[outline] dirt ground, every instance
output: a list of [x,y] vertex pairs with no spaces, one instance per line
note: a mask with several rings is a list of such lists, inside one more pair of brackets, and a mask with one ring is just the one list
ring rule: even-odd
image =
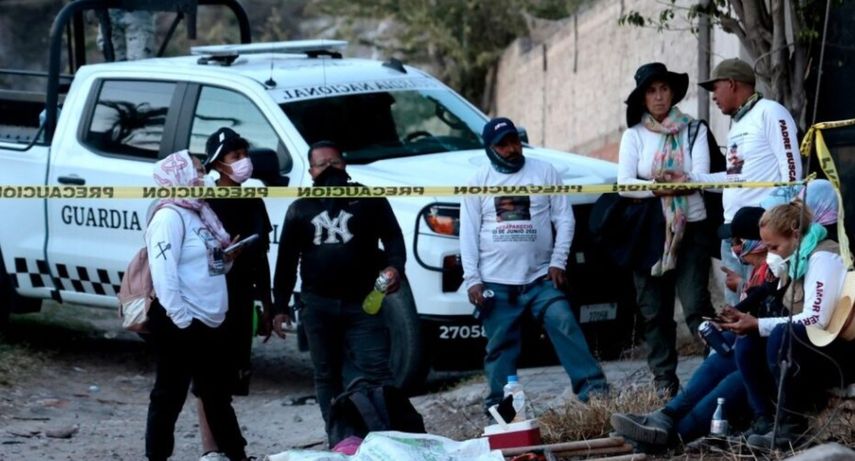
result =
[[[13,315],[11,326],[0,346],[0,460],[127,460],[144,458],[144,431],[149,392],[153,383],[154,365],[144,343],[134,335],[122,331],[114,312],[73,306],[60,307],[51,303],[40,314]],[[254,373],[250,396],[237,398],[234,405],[248,443],[248,454],[259,458],[295,447],[322,448],[325,440],[322,419],[313,398],[310,358],[297,350],[295,337],[282,341],[273,339],[268,343],[257,342],[253,353]],[[412,400],[423,415],[429,432],[459,440],[478,436],[486,421],[480,412],[484,386],[480,373],[432,375],[428,383],[428,393]],[[560,367],[521,370],[520,375],[536,411],[557,407],[573,397],[566,375]],[[194,399],[190,395],[177,424],[174,460],[195,460],[201,453]],[[645,381],[646,366],[638,360],[606,363],[604,367],[609,380],[618,387],[634,386]],[[697,358],[681,362],[680,372],[685,378],[697,364]]]
[[[114,312],[71,306],[60,307],[50,303],[40,314],[15,315],[5,339],[0,344],[0,460],[123,460],[143,458],[145,418],[149,392],[153,384],[154,364],[145,344],[134,335],[121,330]],[[295,337],[283,341],[272,338],[266,345],[258,341],[253,352],[254,373],[249,397],[237,397],[234,405],[248,443],[248,454],[261,457],[295,447],[322,447],[325,440],[322,419],[314,401],[309,355],[298,351]],[[477,434],[484,423],[474,409],[471,425],[453,402],[446,406],[429,397],[419,397],[431,432],[454,437],[467,437]],[[201,453],[194,398],[190,395],[177,424],[174,460],[198,459]],[[428,385],[431,390],[443,389],[468,374],[433,377]],[[448,425],[448,418],[436,419],[435,414],[455,414],[461,422]],[[477,410],[481,395],[476,392],[469,403]]]

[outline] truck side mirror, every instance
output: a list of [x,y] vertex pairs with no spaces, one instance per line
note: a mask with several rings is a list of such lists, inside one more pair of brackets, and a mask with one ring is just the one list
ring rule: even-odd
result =
[[517,132],[518,130],[519,137],[522,143],[527,144],[529,143],[529,139],[528,137],[527,130],[523,127],[517,127]]

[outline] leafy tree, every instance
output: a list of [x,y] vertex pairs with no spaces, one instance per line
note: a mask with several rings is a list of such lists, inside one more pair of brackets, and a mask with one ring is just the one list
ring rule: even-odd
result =
[[804,129],[806,121],[806,98],[805,83],[814,42],[820,38],[826,2],[821,0],[701,0],[698,4],[688,7],[678,4],[677,0],[666,0],[657,16],[647,17],[636,11],[630,11],[620,18],[619,23],[665,30],[674,28],[676,19],[683,17],[693,31],[697,31],[697,22],[703,16],[709,17],[712,24],[729,33],[735,34],[753,59],[755,71],[759,79],[769,87],[771,93],[766,95],[780,102],[794,114],[799,125]]
[[389,21],[393,24],[388,35],[370,39],[355,37],[361,43],[381,49],[386,55],[429,65],[439,78],[488,112],[491,101],[493,80],[499,58],[505,49],[515,39],[528,33],[525,14],[554,19],[566,16],[576,9],[584,0],[427,0],[318,0],[315,5],[322,14],[343,17],[348,22],[369,19]]

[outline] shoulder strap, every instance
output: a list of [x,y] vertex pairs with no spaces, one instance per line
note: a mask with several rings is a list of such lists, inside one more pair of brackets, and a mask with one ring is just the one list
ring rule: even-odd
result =
[[688,127],[688,151],[690,158],[692,154],[693,147],[697,138],[700,128],[702,124],[706,126],[706,122],[704,120],[696,119],[689,122]]
[[[355,391],[349,396],[349,400],[353,403],[361,416],[369,432],[388,429],[388,424],[385,423],[383,417],[372,402],[368,397],[365,392],[359,391]],[[385,418],[386,422],[389,419]]]
[[165,205],[161,208],[167,208],[171,209],[177,213],[182,223],[182,243],[183,245],[185,234],[186,236],[186,226],[184,221],[183,216],[179,209],[177,207],[170,205]]

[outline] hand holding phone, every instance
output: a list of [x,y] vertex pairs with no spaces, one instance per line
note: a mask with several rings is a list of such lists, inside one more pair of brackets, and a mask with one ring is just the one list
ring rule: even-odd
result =
[[252,234],[246,238],[239,241],[235,243],[224,249],[224,253],[229,254],[234,252],[243,247],[252,243],[259,238],[258,234]]

